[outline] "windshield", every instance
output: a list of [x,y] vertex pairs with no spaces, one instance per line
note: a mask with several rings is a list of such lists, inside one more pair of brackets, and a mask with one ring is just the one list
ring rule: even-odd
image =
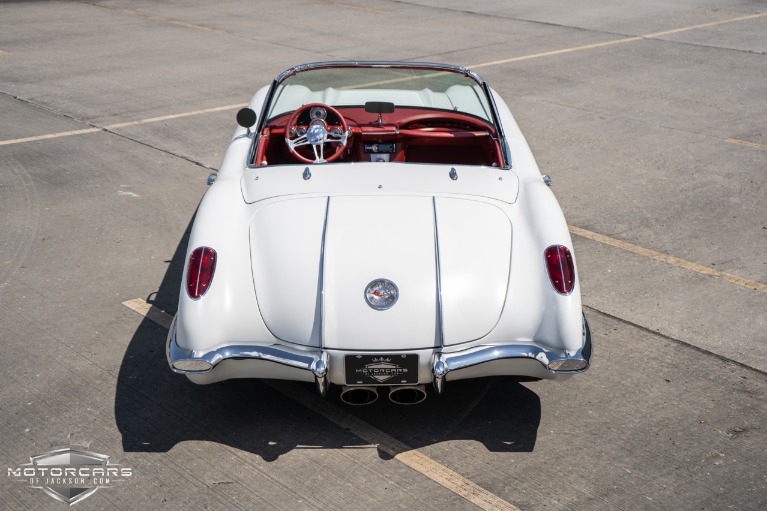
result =
[[317,68],[298,72],[286,78],[276,86],[272,102],[266,117],[272,119],[310,103],[323,103],[334,107],[361,106],[370,101],[391,102],[397,107],[417,107],[465,113],[492,123],[490,108],[483,89],[480,84],[471,77],[457,71],[392,67],[368,67],[357,66]]

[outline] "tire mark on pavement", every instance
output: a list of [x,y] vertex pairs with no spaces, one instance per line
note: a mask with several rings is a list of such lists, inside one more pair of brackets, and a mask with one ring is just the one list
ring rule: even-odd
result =
[[4,169],[0,177],[0,203],[8,210],[0,230],[2,237],[0,241],[0,289],[6,286],[11,280],[16,272],[21,269],[31,248],[39,226],[39,201],[36,187],[30,175],[14,157],[8,154],[0,153],[0,169]]

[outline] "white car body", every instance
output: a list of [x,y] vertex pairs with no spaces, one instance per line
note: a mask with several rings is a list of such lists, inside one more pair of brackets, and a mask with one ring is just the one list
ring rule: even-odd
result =
[[[574,256],[569,293],[556,291],[545,260],[549,246],[572,251],[572,241],[563,215],[507,105],[477,75],[465,69],[434,64],[376,63],[318,63],[290,69],[254,96],[248,108],[261,114],[255,132],[243,126],[236,130],[214,182],[200,203],[190,236],[178,311],[167,339],[170,368],[200,385],[233,378],[271,378],[315,382],[323,396],[330,384],[341,386],[347,403],[361,404],[373,401],[380,387],[389,387],[398,402],[415,403],[426,397],[425,384],[432,384],[440,394],[448,381],[498,375],[550,378],[586,371],[591,355],[591,338],[582,308]],[[299,109],[308,103],[330,105],[322,119],[328,136],[312,148],[333,151],[331,128],[334,107],[345,117],[349,111],[366,122],[349,122],[348,140],[337,128],[339,160],[328,164],[316,150],[314,163],[291,162],[284,149],[277,131],[290,138],[303,130],[300,111],[293,130],[278,108]],[[291,78],[327,69],[347,73],[412,68],[427,82],[438,73],[456,73],[455,80],[473,80],[472,86],[454,85],[443,91],[402,88],[397,84],[313,89],[291,84]],[[215,251],[214,271],[202,297],[192,297],[186,285],[193,251],[207,246]],[[409,150],[414,155],[487,154],[491,164],[408,162]],[[407,125],[387,124],[387,109],[370,102],[393,102],[401,117],[412,112],[435,117]],[[451,145],[461,137],[483,139],[458,153]],[[360,378],[346,370],[358,359]],[[396,301],[379,311],[380,296]],[[323,114],[310,111],[308,129]],[[485,93],[481,104],[466,95]],[[469,121],[467,127],[453,119],[459,114]],[[485,139],[477,126],[491,126]],[[441,114],[451,119],[440,125]],[[409,367],[397,365],[407,359]]]

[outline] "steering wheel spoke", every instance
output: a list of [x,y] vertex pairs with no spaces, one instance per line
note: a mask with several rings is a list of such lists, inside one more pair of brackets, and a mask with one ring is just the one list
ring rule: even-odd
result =
[[[324,144],[319,144],[315,145],[311,145],[315,156],[315,160],[314,163],[325,163],[326,161],[324,158]],[[318,146],[319,148],[319,155],[318,152]]]
[[339,143],[345,147],[347,142],[348,137],[351,135],[351,130],[340,132],[342,133],[336,133],[332,131],[329,131],[327,136],[328,138],[328,142],[335,143]]
[[309,139],[304,135],[293,139],[285,137],[286,142],[291,150],[293,150],[293,148],[309,144]]

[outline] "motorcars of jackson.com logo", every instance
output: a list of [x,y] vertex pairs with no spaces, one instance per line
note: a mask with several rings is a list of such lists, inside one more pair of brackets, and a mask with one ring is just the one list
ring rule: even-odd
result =
[[355,371],[358,373],[378,381],[382,383],[394,377],[403,375],[408,372],[408,369],[393,363],[391,358],[380,357],[379,359],[373,358],[371,363],[367,364],[362,368]]
[[30,463],[21,464],[15,467],[9,467],[7,475],[21,483],[25,483],[28,487],[41,490],[51,497],[70,506],[85,499],[100,489],[109,488],[132,477],[133,469],[109,462],[109,456],[89,451],[90,441],[78,440],[71,434],[62,439],[51,440],[51,451],[36,455],[30,456]]

